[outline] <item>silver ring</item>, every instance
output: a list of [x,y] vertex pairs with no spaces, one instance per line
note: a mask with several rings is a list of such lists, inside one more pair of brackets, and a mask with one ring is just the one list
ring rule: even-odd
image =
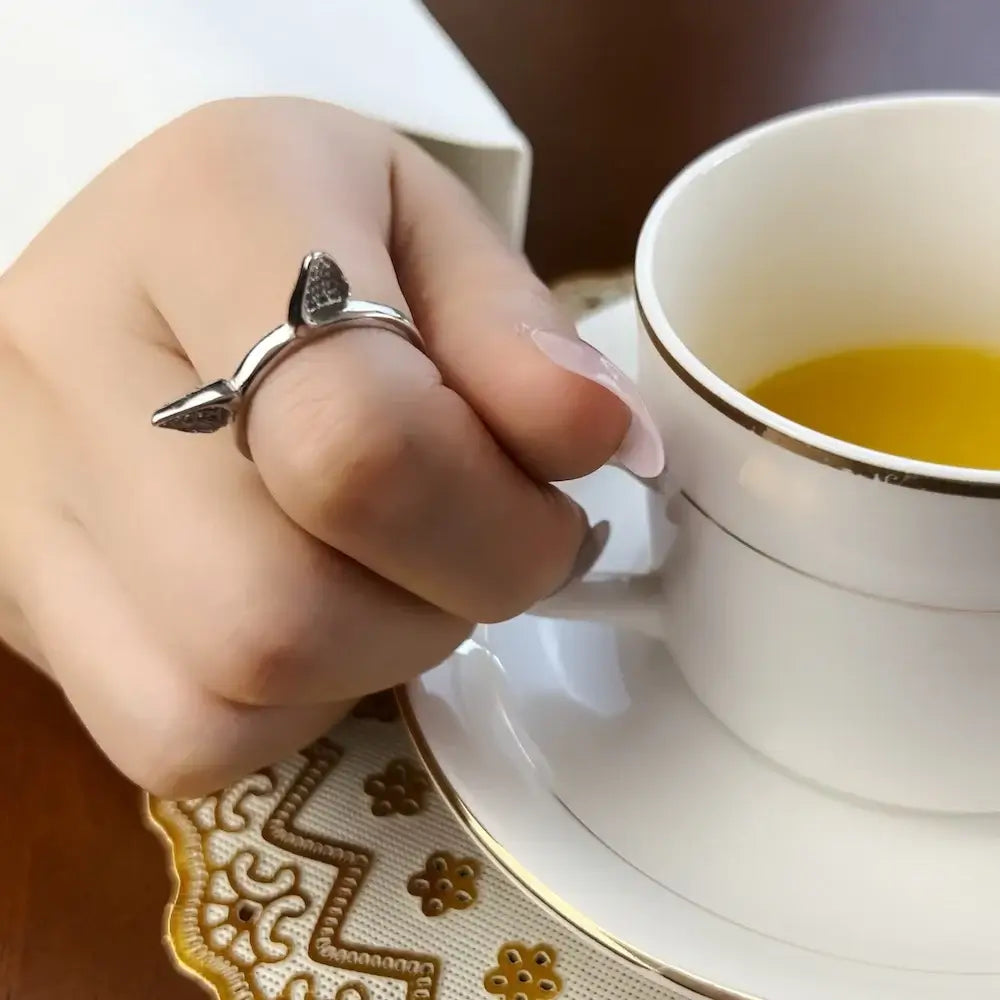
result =
[[286,321],[259,340],[241,361],[232,377],[208,383],[157,409],[152,416],[153,426],[190,433],[212,433],[235,422],[239,449],[250,458],[245,435],[245,418],[252,395],[266,374],[279,362],[309,342],[358,326],[376,327],[399,335],[419,350],[424,351],[423,341],[412,320],[404,313],[388,305],[351,298],[349,285],[341,269],[327,252],[312,252],[303,259],[297,281],[290,297]]

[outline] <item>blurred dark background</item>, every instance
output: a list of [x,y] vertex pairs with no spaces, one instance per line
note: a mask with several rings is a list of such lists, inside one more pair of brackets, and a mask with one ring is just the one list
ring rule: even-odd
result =
[[1000,0],[424,0],[430,10],[453,37],[532,142],[536,158],[527,252],[547,279],[573,271],[623,265],[630,261],[639,225],[654,196],[685,162],[734,131],[783,111],[837,97],[913,89],[1000,89]]

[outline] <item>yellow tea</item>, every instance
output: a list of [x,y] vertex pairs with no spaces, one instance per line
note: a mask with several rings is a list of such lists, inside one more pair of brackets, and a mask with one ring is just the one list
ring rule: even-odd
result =
[[1000,351],[968,346],[902,345],[854,350],[809,360],[767,377],[748,390],[747,396],[769,409],[804,426],[857,445],[904,457],[949,465],[1000,470]]

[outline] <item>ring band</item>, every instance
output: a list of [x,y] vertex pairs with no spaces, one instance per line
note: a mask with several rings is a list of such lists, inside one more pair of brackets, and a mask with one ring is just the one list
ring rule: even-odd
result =
[[235,422],[239,449],[249,458],[245,432],[245,418],[251,396],[269,370],[307,343],[357,326],[376,327],[399,335],[419,350],[425,351],[422,339],[409,316],[391,306],[352,298],[348,283],[341,269],[327,252],[313,252],[304,258],[289,303],[286,321],[259,340],[243,358],[232,377],[208,383],[157,409],[152,416],[153,426],[190,433],[212,433]]

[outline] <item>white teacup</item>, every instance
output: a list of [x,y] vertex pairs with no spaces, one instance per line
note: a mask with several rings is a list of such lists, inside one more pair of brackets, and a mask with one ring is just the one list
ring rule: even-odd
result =
[[897,333],[900,340],[957,338],[1000,345],[1000,98],[976,95],[931,95],[869,99],[823,107],[781,118],[733,139],[694,162],[655,201],[638,242],[635,273],[641,327],[640,386],[668,446],[671,518],[679,528],[665,565],[652,581],[585,581],[546,605],[544,613],[642,624],[665,640],[699,700],[743,741],[794,773],[848,794],[908,808],[956,812],[1000,812],[1000,473],[936,465],[868,451],[795,424],[752,402],[737,389],[798,361]]

